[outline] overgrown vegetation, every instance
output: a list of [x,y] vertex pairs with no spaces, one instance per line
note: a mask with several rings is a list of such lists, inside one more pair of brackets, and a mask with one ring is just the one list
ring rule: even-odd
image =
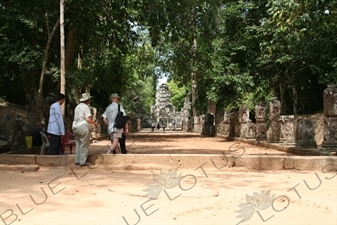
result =
[[[281,100],[283,114],[311,113],[323,110],[322,93],[328,83],[337,83],[337,44],[335,37],[337,29],[336,10],[337,0],[314,1],[304,0],[257,0],[253,1],[211,0],[173,1],[146,0],[110,1],[106,0],[90,1],[78,1],[68,0],[65,4],[66,56],[66,94],[69,99],[88,89],[95,97],[93,103],[98,107],[105,107],[109,104],[108,95],[116,91],[123,97],[122,101],[129,113],[150,112],[150,106],[154,104],[155,89],[158,77],[169,74],[170,78],[168,84],[172,92],[172,100],[177,109],[181,108],[186,94],[190,92],[195,112],[204,113],[207,108],[207,100],[210,99],[217,103],[218,109],[230,108],[234,109],[244,104],[251,108],[259,101],[267,101],[275,95]],[[59,19],[59,2],[48,0],[38,0],[28,3],[24,0],[8,1],[0,0],[0,96],[6,96],[7,100],[14,103],[25,104],[25,95],[33,88],[38,89],[49,34]],[[60,90],[59,86],[60,38],[56,31],[51,40],[42,91],[43,97],[52,91],[56,92]]]

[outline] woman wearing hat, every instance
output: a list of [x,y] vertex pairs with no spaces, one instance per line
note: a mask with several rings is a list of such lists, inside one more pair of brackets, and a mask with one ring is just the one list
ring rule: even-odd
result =
[[98,127],[98,123],[92,120],[92,116],[91,111],[89,107],[92,96],[88,93],[83,93],[80,101],[81,103],[76,106],[74,113],[74,119],[72,127],[75,136],[76,148],[76,152],[75,165],[86,166],[90,166],[90,163],[86,163],[90,142],[90,137],[91,133],[89,124],[93,124]]

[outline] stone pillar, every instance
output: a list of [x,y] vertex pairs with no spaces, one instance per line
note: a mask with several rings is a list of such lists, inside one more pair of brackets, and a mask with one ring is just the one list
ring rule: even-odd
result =
[[245,138],[250,139],[255,138],[255,130],[254,125],[249,118],[249,108],[245,105],[241,107],[239,113],[240,131],[240,138]]
[[286,144],[293,144],[295,143],[294,130],[294,115],[283,115],[281,116],[280,116],[281,134],[281,141]]
[[331,84],[326,86],[328,87],[323,91],[324,109],[324,140],[322,144],[322,148],[323,150],[322,154],[325,155],[329,154],[329,152],[336,151],[337,145],[337,89],[335,84]]
[[280,122],[281,104],[281,102],[276,98],[278,97],[273,97],[269,103],[270,114],[269,123],[270,121],[270,126],[267,133],[267,141],[271,143],[279,143],[280,141],[280,133],[281,129]]
[[207,113],[215,115],[216,113],[216,103],[214,101],[210,100],[208,100],[207,109]]
[[233,137],[234,135],[234,128],[231,123],[232,123],[233,119],[233,113],[232,113],[228,110],[227,109],[224,113],[223,120],[219,125],[220,127],[219,132],[220,134],[225,136],[226,137]]
[[237,111],[233,113],[233,117],[234,133],[234,137],[240,137],[241,135],[241,126],[239,117],[240,117],[239,111],[238,113]]
[[265,141],[267,140],[267,136],[266,117],[266,106],[263,102],[259,102],[255,107],[255,114],[256,124],[255,133],[255,137],[257,141]]
[[142,129],[141,119],[138,118],[137,121],[137,131],[141,131]]
[[[89,125],[91,129],[91,138],[93,139],[97,139],[98,137],[98,128],[92,124],[89,124]],[[98,123],[97,118],[97,108],[90,106],[89,107],[91,111],[93,121],[97,121]]]
[[296,119],[295,134],[295,146],[297,147],[310,148],[317,148],[317,145],[315,139],[315,129],[313,121],[307,118],[305,118],[300,116]]
[[202,129],[201,134],[213,137],[215,136],[215,132],[214,119],[214,115],[212,114],[207,113],[204,118],[204,122],[202,126]]

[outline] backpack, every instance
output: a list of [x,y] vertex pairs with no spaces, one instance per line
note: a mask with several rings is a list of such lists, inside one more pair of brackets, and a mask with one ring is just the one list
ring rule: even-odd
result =
[[120,111],[120,106],[118,103],[118,111],[117,115],[115,119],[115,123],[114,126],[119,129],[124,128],[129,119],[129,116],[125,116],[124,117],[123,112]]

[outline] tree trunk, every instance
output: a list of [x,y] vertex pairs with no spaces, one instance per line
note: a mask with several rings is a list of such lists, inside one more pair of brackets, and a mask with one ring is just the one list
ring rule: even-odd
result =
[[197,99],[197,77],[195,69],[196,57],[197,47],[197,42],[196,38],[194,38],[192,48],[192,69],[191,78],[192,88],[191,92],[192,98],[192,109],[193,119],[196,115],[197,117],[199,114],[195,104]]
[[66,46],[65,57],[65,69],[68,70],[70,68],[73,61],[75,48],[75,43],[76,39],[75,32],[75,28],[74,26],[68,31],[67,36]]
[[57,21],[52,30],[52,32],[50,32],[49,27],[48,15],[46,12],[46,27],[48,34],[48,38],[46,46],[44,60],[42,66],[42,70],[41,70],[39,86],[38,93],[42,93],[44,78],[44,76],[46,68],[47,60],[48,62],[49,51],[52,39],[60,22],[60,17]]
[[[61,66],[60,81],[60,92],[64,94],[65,94],[65,84],[66,86],[65,77],[65,49],[64,30],[64,1],[66,0],[60,0],[60,39],[61,57],[60,68]],[[65,107],[66,103],[62,104],[62,113],[64,117],[65,111]]]
[[283,83],[281,82],[279,82],[280,95],[281,109],[281,114],[285,114],[284,112],[286,108],[285,95],[285,91],[283,90],[285,90],[283,86]]
[[195,10],[196,4],[194,0],[193,3],[191,3],[192,8],[191,13],[191,30],[193,31],[194,35],[192,47],[191,64],[192,71],[191,74],[191,97],[192,103],[191,101],[192,112],[193,118],[199,115],[197,108],[196,110],[197,91],[197,82],[196,65],[195,67],[197,50],[196,29],[196,21]]
[[294,81],[294,75],[292,75],[292,81],[291,85],[293,98],[293,115],[296,116],[298,112],[297,108],[298,102],[298,97],[297,92],[296,85]]
[[215,116],[216,114],[216,103],[212,100],[208,99],[207,112],[207,113],[212,114]]

